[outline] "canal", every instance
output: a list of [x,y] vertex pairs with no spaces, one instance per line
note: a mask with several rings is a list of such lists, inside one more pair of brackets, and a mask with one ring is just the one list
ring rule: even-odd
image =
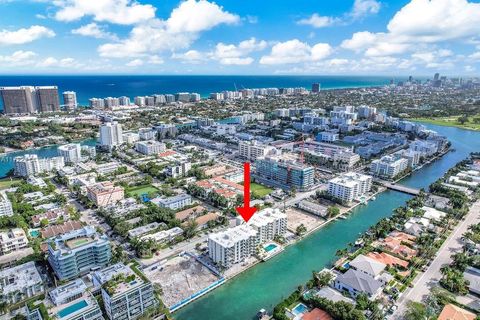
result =
[[[336,251],[345,247],[371,226],[383,218],[391,215],[393,209],[404,204],[411,196],[392,191],[387,191],[377,196],[377,199],[364,206],[357,207],[346,220],[338,220],[310,235],[298,243],[287,248],[284,252],[268,261],[258,265],[229,281],[222,286],[176,312],[173,317],[178,320],[249,320],[254,318],[257,311],[262,308],[272,310],[274,306],[298,287],[310,279],[313,270],[319,270],[326,266],[334,260]],[[456,128],[431,125],[427,124],[428,128],[448,137],[455,151],[449,153],[439,160],[423,168],[400,182],[408,186],[419,188],[425,188],[440,177],[451,167],[463,159],[471,152],[480,151],[480,132],[469,131]]]

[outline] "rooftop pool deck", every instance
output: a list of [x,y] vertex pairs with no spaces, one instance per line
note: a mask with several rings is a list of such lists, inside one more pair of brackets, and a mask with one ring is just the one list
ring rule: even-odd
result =
[[69,306],[59,311],[57,314],[59,318],[64,318],[88,306],[88,303],[85,301],[87,300],[82,300]]

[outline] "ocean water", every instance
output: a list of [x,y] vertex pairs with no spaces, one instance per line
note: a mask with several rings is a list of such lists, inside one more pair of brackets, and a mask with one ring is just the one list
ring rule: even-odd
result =
[[134,96],[183,92],[198,92],[202,97],[206,97],[212,92],[249,88],[282,87],[304,87],[310,90],[312,83],[319,82],[323,89],[344,88],[378,86],[390,83],[390,78],[378,76],[148,76],[120,76],[116,75],[104,76],[93,75],[89,76],[68,76],[60,75],[38,76],[34,75],[30,76],[8,76],[2,75],[0,79],[0,87],[7,86],[34,85],[32,86],[51,85],[57,85],[60,93],[64,91],[76,91],[78,103],[82,105],[88,105],[88,100],[93,97],[97,98],[127,96],[133,98]]

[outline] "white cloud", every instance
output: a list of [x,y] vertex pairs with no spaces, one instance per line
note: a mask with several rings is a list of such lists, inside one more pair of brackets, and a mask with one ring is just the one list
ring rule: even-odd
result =
[[52,57],[47,57],[41,61],[36,64],[37,67],[44,68],[80,68],[84,65],[80,63],[75,60],[75,59],[70,57],[66,58],[59,59]]
[[321,28],[330,26],[339,21],[339,20],[340,19],[327,16],[321,16],[316,13],[314,13],[311,17],[297,21],[298,24],[303,25],[309,25],[315,28]]
[[131,67],[136,67],[140,66],[144,64],[143,61],[144,60],[139,59],[136,59],[132,60],[127,63],[126,62],[126,66]]
[[381,5],[380,1],[374,0],[355,0],[353,6],[350,11],[339,17],[322,16],[317,13],[312,14],[309,18],[305,18],[297,21],[297,24],[304,25],[309,25],[315,28],[322,28],[334,25],[341,24],[347,24],[351,23],[356,20],[364,17],[369,15],[376,14],[380,11]]
[[355,19],[358,19],[367,16],[367,15],[376,14],[380,11],[381,7],[381,3],[379,1],[373,0],[355,0],[353,7],[349,15]]
[[155,54],[166,51],[174,51],[189,48],[192,43],[198,38],[200,33],[210,29],[221,24],[231,24],[239,21],[239,17],[223,10],[222,7],[204,0],[188,0],[181,3],[177,8],[173,10],[170,16],[167,20],[151,19],[135,26],[130,33],[128,38],[113,42],[104,44],[99,47],[98,51],[102,57],[111,57],[115,58],[130,57],[139,57],[150,54]]
[[149,64],[153,64],[157,65],[165,63],[164,62],[164,61],[160,56],[156,55],[153,55],[149,57],[148,62]]
[[278,43],[273,46],[269,55],[261,57],[260,62],[262,64],[268,65],[281,64],[291,64],[312,61],[318,61],[326,58],[332,53],[333,49],[329,44],[323,43],[318,43],[312,47],[306,43],[302,42],[297,39],[293,39],[285,42]]
[[72,34],[75,34],[84,36],[88,36],[100,39],[108,39],[115,40],[117,39],[116,35],[113,34],[106,31],[100,26],[97,24],[93,22],[93,23],[88,24],[72,30]]
[[4,29],[0,31],[0,45],[10,45],[23,44],[31,42],[41,38],[47,37],[54,37],[55,33],[50,29],[43,26],[35,25],[28,28],[23,28],[13,31],[6,30]]
[[171,58],[174,59],[180,60],[185,63],[197,64],[198,63],[202,61],[206,60],[206,58],[204,54],[196,50],[189,50],[189,51],[182,53],[174,53]]
[[478,52],[476,52],[468,56],[468,58],[469,58],[473,60],[480,60],[480,51]]
[[237,45],[231,44],[218,43],[215,48],[214,52],[210,54],[211,58],[217,60],[222,64],[227,65],[249,65],[255,60],[247,55],[253,52],[263,50],[267,47],[267,42],[262,40],[263,41],[258,41],[254,38],[250,38],[241,42]]
[[234,24],[239,22],[240,20],[239,16],[235,15],[223,10],[224,9],[213,2],[211,2],[204,0],[186,0],[173,10],[169,18],[166,22],[166,27],[169,32],[176,33],[182,33],[184,32],[195,33],[208,30],[220,24]]
[[156,8],[148,4],[144,5],[132,0],[54,0],[53,3],[60,8],[55,14],[55,18],[60,21],[74,21],[86,16],[92,16],[95,21],[127,25],[138,23],[155,17],[155,12]]
[[21,66],[29,65],[34,63],[33,57],[34,58],[36,57],[36,53],[31,51],[27,51],[19,50],[20,51],[16,51],[12,54],[7,56],[1,56],[0,54],[0,64],[2,67]]
[[374,33],[366,31],[354,33],[350,39],[345,40],[341,43],[342,48],[353,50],[357,52],[364,52],[368,56],[384,56],[400,54],[410,51],[417,50],[419,46],[433,44],[448,41],[466,41],[478,35],[480,20],[480,3],[475,3],[464,0],[412,0],[394,15],[387,26],[388,32]]

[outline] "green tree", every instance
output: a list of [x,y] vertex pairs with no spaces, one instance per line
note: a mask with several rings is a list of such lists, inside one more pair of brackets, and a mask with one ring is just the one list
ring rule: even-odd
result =
[[426,320],[427,318],[427,311],[425,306],[422,303],[410,301],[407,304],[407,309],[404,314],[404,319],[407,320]]

